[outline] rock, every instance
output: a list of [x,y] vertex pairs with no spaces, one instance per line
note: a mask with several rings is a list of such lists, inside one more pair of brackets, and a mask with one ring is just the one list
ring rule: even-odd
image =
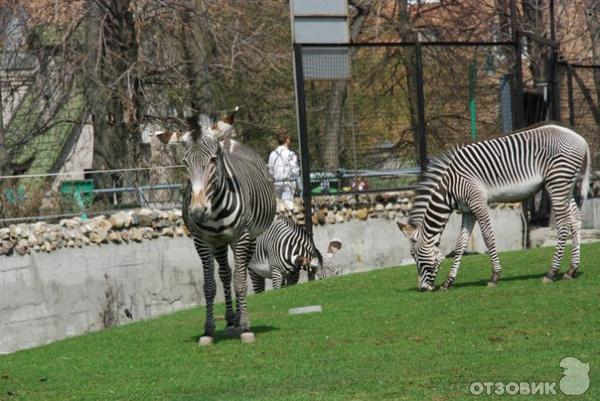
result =
[[165,228],[161,229],[160,234],[161,236],[174,237],[175,233],[175,231],[173,227],[163,227]]
[[108,242],[117,243],[122,243],[123,241],[120,232],[116,231],[113,231],[109,232],[106,238],[106,239]]
[[141,227],[148,227],[152,226],[153,221],[158,217],[158,214],[153,211],[149,209],[142,208],[134,211],[131,215],[133,221],[133,225],[137,225]]
[[41,244],[40,240],[38,238],[35,234],[31,233],[28,237],[27,239],[29,244],[31,247],[36,246]]
[[107,232],[111,230],[112,229],[112,225],[110,221],[102,216],[103,217],[98,217],[94,219],[94,221],[96,228]]
[[409,201],[406,203],[402,203],[400,206],[400,211],[404,214],[408,213],[411,210],[412,206]]
[[129,231],[130,237],[130,238],[132,241],[141,242],[143,238],[143,233],[141,229],[136,227]]
[[316,213],[317,217],[317,223],[321,225],[323,225],[326,223],[326,219],[327,215],[322,211],[321,210]]
[[394,220],[396,216],[396,212],[394,211],[388,211],[386,215],[387,219],[392,220]]
[[65,227],[69,229],[74,229],[79,227],[81,222],[75,219],[64,219],[59,222],[59,225]]
[[76,246],[76,242],[73,240],[68,240],[65,245],[66,247],[73,248]]
[[44,241],[40,248],[41,251],[49,253],[55,249],[56,249],[54,245],[49,241]]
[[360,220],[367,220],[369,213],[368,209],[366,208],[361,208],[356,211],[356,218]]
[[158,218],[160,219],[154,222],[153,221],[152,227],[160,229],[172,226],[172,222],[167,218]]
[[336,222],[336,217],[334,212],[330,211],[329,211],[326,216],[325,219],[325,223],[328,224],[335,224]]
[[344,223],[345,221],[345,214],[341,212],[339,212],[335,214],[335,222],[338,224]]
[[22,256],[26,254],[30,253],[30,249],[28,241],[25,239],[20,239],[14,247],[14,251],[18,254]]
[[117,213],[110,216],[109,221],[113,229],[121,229],[130,227],[133,223],[133,219],[129,213],[122,211]]
[[108,232],[104,230],[100,229],[96,229],[95,231],[90,232],[88,236],[90,241],[95,244],[101,244],[101,243],[106,241],[108,234]]
[[123,229],[120,233],[121,237],[124,242],[128,243],[130,239],[130,234],[128,230]]

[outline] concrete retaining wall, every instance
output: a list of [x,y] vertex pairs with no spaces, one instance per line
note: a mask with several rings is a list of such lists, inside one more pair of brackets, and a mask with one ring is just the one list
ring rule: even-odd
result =
[[[71,336],[136,320],[145,319],[178,310],[195,306],[203,302],[202,277],[199,258],[195,252],[191,239],[162,237],[155,240],[119,245],[90,246],[78,249],[61,249],[51,253],[33,253],[29,255],[0,258],[0,353],[6,353],[47,343]],[[344,274],[389,266],[411,263],[408,243],[392,220],[370,219],[366,221],[352,221],[340,224],[315,227],[315,242],[323,251],[331,238],[343,240],[343,248],[336,256],[336,263],[340,265]],[[522,249],[522,225],[519,210],[505,209],[493,209],[492,216],[499,250]],[[453,215],[440,244],[446,252],[452,249],[460,224],[460,216]],[[477,227],[468,247],[472,251],[486,251]],[[218,298],[223,299],[219,291]]]
[[600,198],[595,198],[591,199],[587,199],[583,206],[582,211],[582,227],[585,229],[600,229]]

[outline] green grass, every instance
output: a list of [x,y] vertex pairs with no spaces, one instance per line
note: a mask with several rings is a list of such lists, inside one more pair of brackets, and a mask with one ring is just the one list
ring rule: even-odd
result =
[[[505,274],[497,289],[484,288],[490,272],[487,255],[465,257],[456,288],[448,292],[417,293],[414,267],[387,269],[310,283],[248,298],[250,312],[258,343],[243,346],[238,339],[224,339],[220,330],[215,346],[199,348],[195,342],[202,331],[203,309],[196,309],[66,340],[51,345],[0,357],[0,400],[363,400],[444,400],[498,398],[512,398],[508,396],[473,396],[468,393],[471,381],[559,381],[561,377],[559,362],[564,356],[573,356],[591,364],[591,387],[584,396],[569,399],[600,400],[600,320],[599,316],[600,276],[596,261],[600,260],[600,244],[584,245],[582,274],[575,280],[543,285],[539,280],[550,264],[553,248],[547,248],[501,254]],[[290,316],[287,308],[321,303],[324,312],[317,314]],[[449,265],[447,260],[437,280],[442,281]],[[220,304],[216,312],[222,317],[223,308]],[[222,330],[224,323],[221,317],[217,327]],[[554,399],[567,399],[559,393]],[[518,399],[543,398],[522,396]]]

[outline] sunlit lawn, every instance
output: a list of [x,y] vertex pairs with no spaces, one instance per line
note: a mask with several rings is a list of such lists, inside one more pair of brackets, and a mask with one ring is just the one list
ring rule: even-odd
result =
[[[182,312],[154,320],[136,323],[63,341],[48,346],[0,357],[0,400],[352,400],[446,400],[495,398],[491,396],[469,394],[469,384],[474,381],[558,382],[561,377],[560,359],[568,355],[590,363],[591,387],[584,396],[568,398],[600,400],[600,244],[584,245],[582,274],[576,280],[542,284],[540,279],[550,264],[553,247],[501,254],[505,274],[497,289],[485,288],[490,271],[487,255],[465,257],[456,287],[449,292],[417,293],[414,267],[393,268],[310,283],[250,297],[249,307],[257,343],[243,346],[238,339],[224,339],[221,331],[215,345],[201,349],[196,342],[201,332],[204,315],[202,308]],[[321,304],[323,313],[291,316],[287,312],[290,307]],[[437,280],[442,281],[449,265],[447,260]],[[224,315],[220,304],[216,313]],[[559,393],[554,399],[567,398]],[[225,325],[221,317],[218,329]]]

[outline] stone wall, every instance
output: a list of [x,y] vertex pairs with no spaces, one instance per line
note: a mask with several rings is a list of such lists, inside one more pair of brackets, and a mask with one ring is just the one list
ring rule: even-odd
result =
[[[202,276],[201,265],[190,238],[186,237],[176,212],[170,215],[176,222],[174,231],[182,230],[180,234],[161,236],[167,226],[168,214],[152,214],[136,223],[150,226],[139,227],[146,236],[117,243],[107,239],[111,232],[133,231],[134,227],[117,229],[124,222],[113,219],[115,226],[92,241],[88,234],[99,231],[97,227],[85,235],[91,245],[65,246],[65,239],[47,238],[47,242],[62,241],[62,246],[47,250],[43,244],[22,255],[0,256],[0,354],[32,347],[75,335],[136,320],[151,318],[166,313],[195,306],[203,302]],[[344,247],[335,255],[335,262],[343,274],[411,263],[408,242],[398,230],[395,221],[381,216],[365,220],[355,219],[343,223],[316,225],[314,229],[315,243],[323,252],[331,238],[341,239]],[[522,231],[519,209],[494,208],[492,214],[499,250],[521,249]],[[460,216],[453,214],[440,244],[446,252],[452,249],[460,224]],[[469,251],[485,251],[480,233],[477,228],[469,245]],[[25,234],[15,226],[8,229],[6,242]],[[55,229],[75,230],[67,227],[70,223],[63,221],[63,225],[50,227],[48,233]],[[203,317],[198,315],[198,330],[200,334]],[[217,298],[222,299],[220,287]],[[107,223],[93,223],[99,227]]]

